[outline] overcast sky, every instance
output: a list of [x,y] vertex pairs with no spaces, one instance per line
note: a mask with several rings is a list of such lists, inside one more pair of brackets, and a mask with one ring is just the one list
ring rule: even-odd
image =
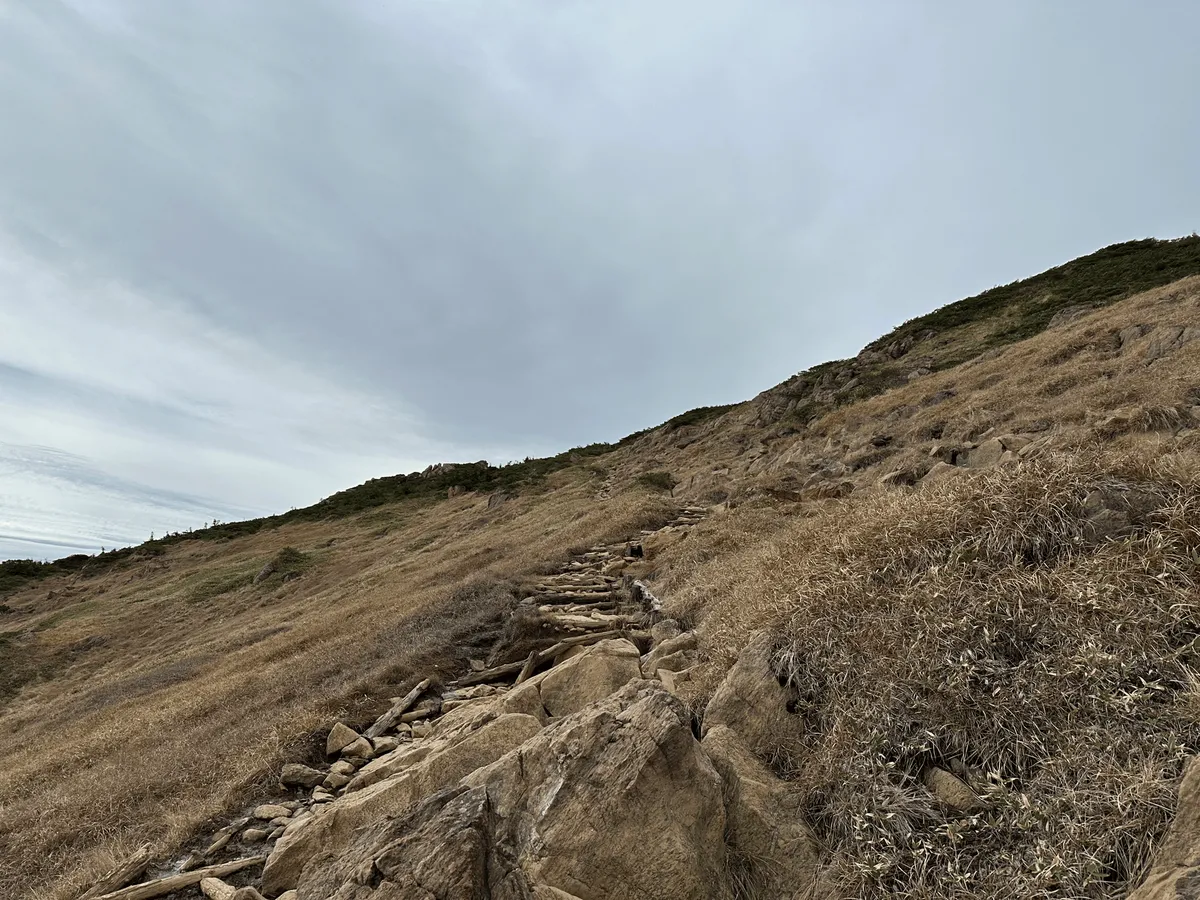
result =
[[154,533],[285,510],[370,478],[446,460],[520,458],[621,436],[692,407],[742,400],[816,362],[848,355],[901,320],[1123,239],[1179,236],[1200,228],[1199,3],[1177,2],[803,2],[764,0],[0,0],[0,557],[51,557],[139,541]]

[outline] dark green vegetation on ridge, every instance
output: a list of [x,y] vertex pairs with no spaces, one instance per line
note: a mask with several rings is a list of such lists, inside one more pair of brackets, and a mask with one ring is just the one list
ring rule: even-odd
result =
[[[1168,240],[1148,239],[1115,244],[1032,277],[991,289],[907,321],[864,348],[881,355],[898,342],[919,342],[933,332],[929,369],[936,371],[956,365],[983,351],[1026,339],[1044,330],[1056,314],[1072,307],[1103,307],[1135,294],[1200,272],[1200,235]],[[226,540],[294,522],[338,519],[402,500],[436,501],[453,488],[479,492],[527,490],[554,472],[629,444],[654,429],[644,429],[613,443],[596,443],[551,456],[496,467],[484,462],[462,464],[440,471],[379,477],[335,494],[312,505],[286,513],[173,534],[135,546],[91,556],[74,555],[49,563],[18,559],[0,562],[0,596],[40,577],[70,573],[96,574],[132,559],[157,555],[169,544],[189,539]],[[849,361],[826,362],[800,373],[801,390],[789,390],[790,381],[776,390],[801,401],[792,418],[807,419],[842,403],[864,399],[903,382],[903,370],[911,365],[910,361],[861,366],[854,385],[831,404],[812,401],[808,396],[815,382],[844,368]],[[733,409],[736,405],[700,407],[675,416],[659,427],[673,430],[710,421]],[[955,340],[956,331],[967,328],[985,332],[970,339]]]

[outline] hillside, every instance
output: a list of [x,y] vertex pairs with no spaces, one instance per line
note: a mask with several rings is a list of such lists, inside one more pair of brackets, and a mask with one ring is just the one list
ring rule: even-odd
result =
[[[624,439],[499,469],[480,462],[376,480],[290,514],[178,535],[98,557],[0,565],[0,744],[0,896],[71,899],[148,842],[148,878],[273,850],[264,875],[252,865],[224,876],[274,895],[384,897],[1124,897],[1154,871],[1140,898],[1185,896],[1200,840],[1189,805],[1170,834],[1179,780],[1200,747],[1200,502],[1200,238],[1121,244],[905,323],[851,359],[818,365],[740,405],[695,410]],[[336,722],[361,732],[426,678],[400,720],[366,743],[332,747]],[[260,829],[237,818],[266,800],[289,803]],[[305,787],[278,782],[284,765],[304,763],[321,778]],[[487,850],[454,836],[484,834]]]

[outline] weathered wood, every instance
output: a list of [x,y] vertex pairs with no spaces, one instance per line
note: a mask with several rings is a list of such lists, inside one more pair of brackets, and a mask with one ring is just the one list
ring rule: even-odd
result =
[[587,634],[561,640],[554,645],[539,653],[539,662],[547,660],[572,647],[594,643],[610,638],[623,636],[623,632],[618,630],[610,630],[602,632]]
[[508,676],[518,674],[524,664],[524,660],[514,663],[506,664],[477,672],[473,672],[459,679],[454,683],[458,686],[467,686],[499,680]]
[[410,711],[399,716],[399,723],[409,723],[432,717],[443,710],[445,704],[438,706],[432,706]]
[[368,738],[378,738],[400,721],[402,715],[407,712],[420,696],[430,685],[431,679],[426,678],[420,682],[394,706],[377,720],[364,734]]
[[254,856],[195,870],[191,872],[174,875],[139,884],[133,885],[96,897],[95,900],[150,900],[197,884],[203,879],[212,877],[219,878],[265,862],[266,856]]
[[538,603],[553,604],[566,604],[608,597],[611,592],[594,593],[571,591],[562,591],[560,592],[537,594],[532,596],[532,600]]
[[[609,638],[626,637],[632,640],[640,638],[645,640],[650,637],[649,633],[640,631],[632,632],[621,629],[613,629],[584,634],[562,639],[550,647],[538,652],[537,665],[552,658],[570,647],[598,642]],[[481,672],[473,672],[459,679],[455,684],[462,687],[501,679],[513,675],[519,674],[526,664],[528,660],[498,666]]]
[[611,630],[614,625],[622,624],[627,621],[623,616],[610,616],[568,615],[556,615],[549,619],[547,624],[551,624],[564,628],[577,628]]
[[538,661],[539,653],[535,650],[530,652],[523,666],[513,685],[520,685],[531,675]]
[[127,859],[119,864],[107,873],[86,892],[80,896],[77,900],[93,900],[101,895],[124,887],[144,872],[151,859],[151,848],[150,844],[145,844]]

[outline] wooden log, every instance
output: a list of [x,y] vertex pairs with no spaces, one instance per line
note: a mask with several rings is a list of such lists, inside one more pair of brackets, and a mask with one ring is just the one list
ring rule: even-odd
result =
[[143,874],[151,859],[151,848],[150,844],[145,844],[127,859],[120,863],[107,873],[88,890],[77,899],[80,900],[93,900],[103,894],[125,887],[129,882]]
[[508,676],[518,674],[524,664],[524,660],[519,662],[507,664],[471,673],[459,679],[454,683],[458,686],[467,686],[499,680]]
[[377,720],[364,734],[367,738],[376,738],[381,736],[401,720],[402,715],[407,712],[425,690],[430,686],[431,680],[427,678],[420,682],[394,706]]
[[266,856],[254,856],[195,870],[191,872],[178,874],[131,886],[98,896],[93,900],[151,900],[197,884],[205,878],[219,878],[265,862]]
[[399,716],[399,723],[409,723],[432,717],[439,712],[444,707],[429,707],[410,711]]
[[514,686],[522,684],[532,673],[538,661],[539,653],[535,650],[530,652],[523,666],[514,683]]

